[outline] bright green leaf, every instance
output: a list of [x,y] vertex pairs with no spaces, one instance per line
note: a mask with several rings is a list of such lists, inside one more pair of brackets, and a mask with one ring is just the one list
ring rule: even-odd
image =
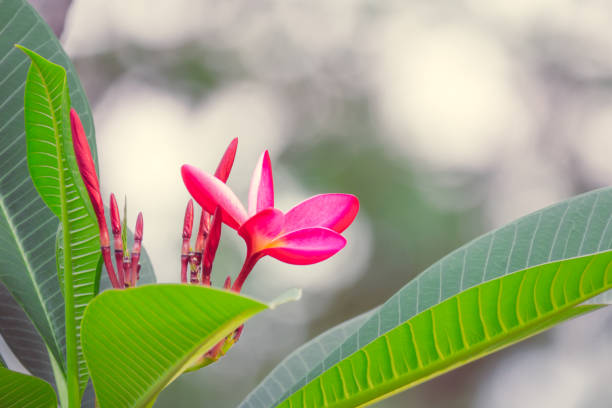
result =
[[360,327],[371,315],[374,311],[369,311],[363,314],[346,321],[319,335],[293,352],[288,356],[268,374],[264,380],[249,394],[241,404],[241,407],[258,406],[271,406],[285,391],[284,387],[291,378],[303,378],[314,366],[318,360],[323,358],[331,351],[337,347],[351,334]]
[[192,285],[163,284],[145,286],[132,289],[105,291],[93,300],[86,311],[82,327],[83,347],[101,408],[116,407],[143,407],[152,403],[160,391],[207,351],[250,317],[268,307],[264,304],[232,292],[212,288]]
[[35,377],[19,373],[0,367],[0,407],[5,408],[57,408],[57,399],[54,390],[47,382]]
[[[78,333],[82,315],[87,305],[95,294],[98,282],[98,269],[100,254],[99,234],[95,219],[87,208],[90,203],[82,196],[83,183],[79,176],[76,180],[70,167],[76,167],[76,162],[65,154],[67,148],[72,149],[72,145],[65,140],[71,138],[68,115],[70,107],[65,69],[60,66],[52,63],[30,50],[20,47],[31,58],[32,62],[28,75],[25,92],[25,115],[27,142],[27,160],[33,182],[43,200],[61,220],[68,230],[62,236],[69,237],[71,253],[71,278],[64,287],[64,299],[66,303],[67,356],[70,363],[71,347],[74,347],[78,369],[79,387],[82,394],[89,376],[79,343]],[[68,329],[72,327],[76,330],[73,338]],[[68,313],[73,307],[74,313]]]
[[[584,194],[536,212],[474,240],[443,258],[428,268],[405,286],[374,312],[371,317],[339,346],[322,357],[314,357],[306,366],[312,367],[305,376],[282,383],[274,390],[272,403],[250,400],[244,403],[243,407],[268,407],[275,406],[348,356],[361,352],[362,348],[419,314],[433,307],[465,290],[500,277],[513,274],[526,268],[561,260],[598,253],[612,248],[612,189],[608,188]],[[598,299],[605,300],[608,294],[602,294]]]
[[[13,46],[18,43],[34,50],[41,55],[66,68],[72,104],[79,112],[91,146],[96,146],[91,113],[82,87],[72,65],[54,34],[44,21],[25,0],[0,0],[0,93],[3,97],[0,103],[0,279],[25,313],[12,316],[21,319],[29,317],[39,335],[32,331],[24,331],[20,336],[9,336],[5,338],[6,342],[29,370],[44,369],[39,360],[22,351],[26,344],[39,343],[41,336],[52,356],[59,362],[61,373],[65,370],[63,359],[64,351],[64,303],[56,277],[54,244],[58,220],[42,201],[33,185],[27,168],[24,120],[24,90],[29,63],[29,58]],[[28,321],[18,322],[12,323],[28,325]],[[53,374],[49,370],[45,379]]]
[[600,308],[598,305],[579,306],[582,302],[612,287],[612,250],[599,254],[540,265],[486,282],[464,291],[422,312],[346,357],[290,396],[279,407],[305,406],[312,407],[352,407],[368,404],[420,383],[456,367],[529,337],[569,318]]

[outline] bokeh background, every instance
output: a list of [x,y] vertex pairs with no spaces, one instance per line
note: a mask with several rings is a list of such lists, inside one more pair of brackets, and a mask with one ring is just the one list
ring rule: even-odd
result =
[[[473,0],[426,2],[385,0],[171,0],[56,0],[36,3],[55,27],[82,80],[94,112],[103,192],[127,196],[129,221],[141,210],[145,219],[145,242],[160,282],[180,281],[179,252],[184,208],[189,197],[180,180],[180,164],[189,163],[212,172],[230,139],[239,137],[238,156],[228,184],[244,199],[256,159],[268,148],[273,162],[278,207],[285,210],[315,193],[350,192],[361,198],[361,212],[346,234],[350,244],[332,260],[310,267],[292,267],[268,258],[260,262],[245,285],[245,293],[268,300],[290,287],[301,287],[303,299],[250,320],[241,341],[221,361],[204,370],[182,376],[160,395],[156,407],[234,407],[289,351],[334,325],[380,304],[431,263],[472,238],[544,206],[588,190],[612,184],[612,4],[605,0]],[[562,326],[375,405],[379,407],[609,407],[612,400],[612,312],[605,309]],[[226,228],[213,274],[216,285],[239,270],[244,254],[243,242]]]

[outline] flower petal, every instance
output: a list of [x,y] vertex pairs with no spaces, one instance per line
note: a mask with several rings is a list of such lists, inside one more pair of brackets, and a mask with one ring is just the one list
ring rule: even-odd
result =
[[229,176],[233,165],[238,143],[238,138],[234,138],[230,143],[225,152],[216,170],[214,175],[219,179],[225,183]]
[[238,199],[229,187],[219,179],[206,173],[191,165],[182,165],[181,170],[184,183],[188,191],[204,210],[213,214],[217,206],[221,207],[222,211],[222,221],[232,228],[237,229],[247,218],[246,211]]
[[284,224],[284,215],[280,210],[273,208],[268,208],[259,212],[247,220],[238,230],[238,234],[245,239],[247,246],[247,256],[256,253],[267,246],[278,236],[282,229]]
[[285,214],[285,224],[284,231],[289,232],[305,228],[316,227],[325,227],[340,233],[344,231],[352,222],[356,216],[359,209],[359,201],[354,195],[346,194],[320,194],[312,197],[295,206]]
[[248,213],[250,217],[262,210],[269,207],[274,207],[274,190],[271,163],[268,151],[267,150],[261,155],[252,177],[248,199]]
[[297,230],[281,236],[268,245],[266,249],[262,250],[263,254],[271,256],[286,263],[300,265],[307,265],[317,263],[327,259],[335,254],[345,246],[346,240],[342,235],[328,228],[315,227]]

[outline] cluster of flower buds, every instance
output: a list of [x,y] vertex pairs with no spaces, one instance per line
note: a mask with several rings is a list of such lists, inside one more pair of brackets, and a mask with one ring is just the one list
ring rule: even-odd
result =
[[[217,206],[211,213],[202,208],[198,231],[194,247],[191,246],[191,241],[194,222],[194,209],[193,200],[190,199],[187,205],[183,222],[181,256],[181,283],[196,284],[207,286],[211,286],[211,274],[213,264],[221,236],[222,216],[221,208]],[[199,361],[194,364],[195,369],[211,363],[219,359],[239,338],[244,326],[240,326],[238,329],[221,341],[201,357]],[[238,140],[234,138],[227,148],[215,172],[214,177],[224,184],[227,180],[234,162]],[[231,278],[227,275],[224,285],[224,289],[231,289]]]
[[131,256],[127,249],[127,233],[126,218],[124,213],[124,222],[122,226],[115,197],[112,193],[110,198],[111,208],[111,218],[117,272],[116,274],[111,255],[110,242],[103,203],[101,197],[99,183],[90,148],[88,144],[85,132],[79,117],[75,110],[71,108],[70,117],[71,121],[72,139],[78,168],[92,204],[97,220],[100,233],[101,253],[112,287],[120,289],[136,286],[140,270],[139,262],[143,235],[143,218],[140,212],[137,219]]
[[[189,200],[185,213],[182,234],[181,265],[181,282],[211,286],[211,275],[212,267],[220,239],[222,219],[221,209],[218,207],[211,213],[202,208],[195,248],[190,246],[194,221],[194,210],[193,201]],[[237,139],[233,139],[227,148],[215,172],[215,177],[223,183],[227,181],[233,165],[237,147]],[[225,281],[232,283],[229,275]]]

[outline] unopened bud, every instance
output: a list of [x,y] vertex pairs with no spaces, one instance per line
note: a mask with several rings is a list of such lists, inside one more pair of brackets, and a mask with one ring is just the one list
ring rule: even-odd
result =
[[187,239],[191,238],[192,232],[193,223],[194,215],[193,200],[189,199],[187,207],[185,213],[184,220],[182,237]]

